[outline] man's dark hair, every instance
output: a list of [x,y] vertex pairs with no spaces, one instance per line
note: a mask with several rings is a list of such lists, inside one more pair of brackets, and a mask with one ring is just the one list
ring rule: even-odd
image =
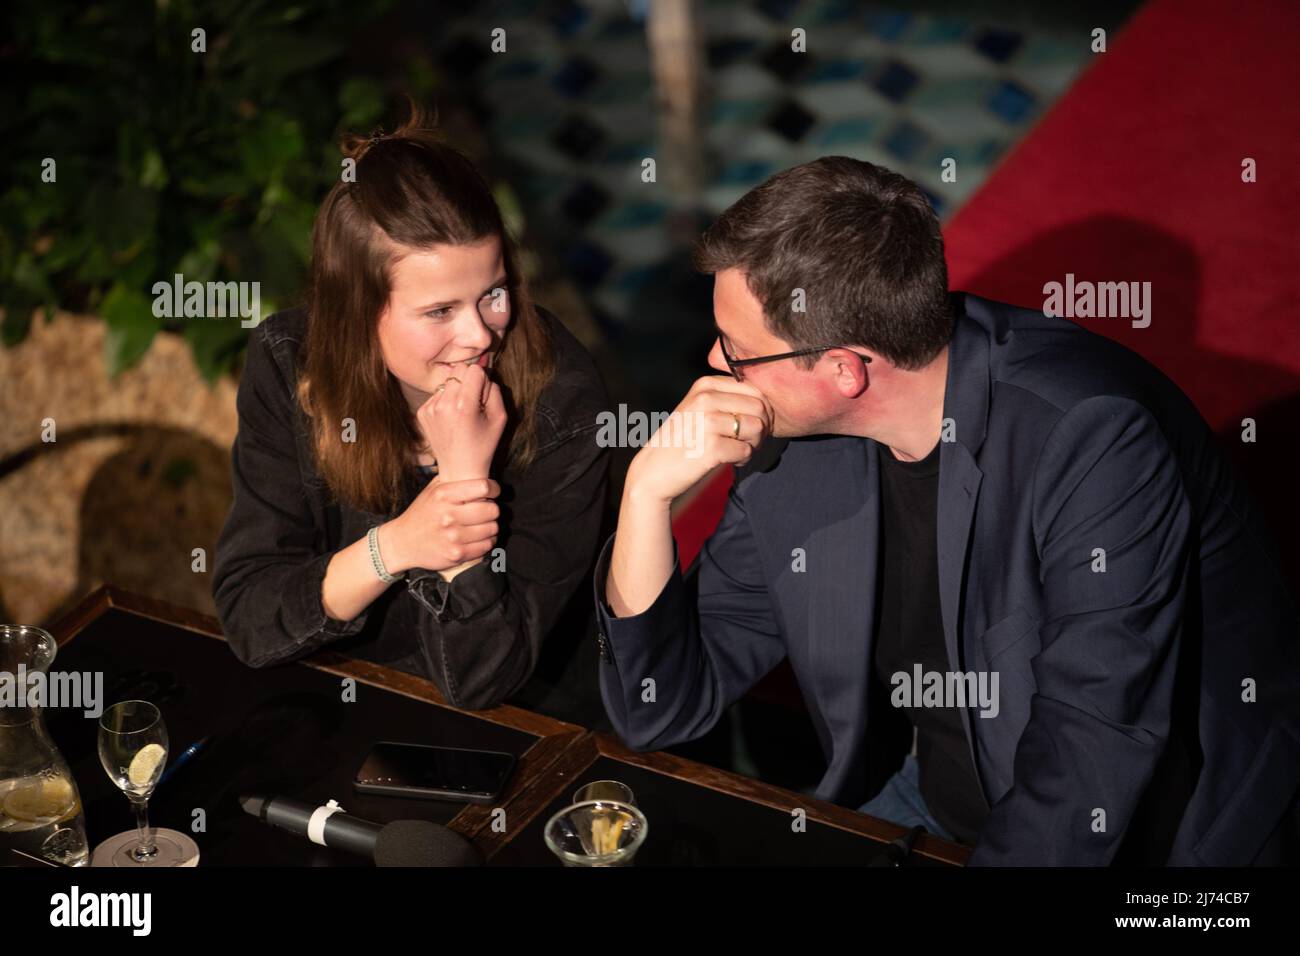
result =
[[[696,243],[692,262],[698,271],[711,274],[736,266],[746,275],[748,288],[763,305],[768,329],[798,349],[826,345],[862,345],[879,353],[900,368],[914,370],[930,363],[949,341],[954,323],[949,303],[943,240],[939,223],[923,191],[909,179],[882,167],[843,156],[830,156],[782,171],[746,194],[724,212]],[[805,312],[794,311],[795,289],[804,289]],[[819,356],[797,359],[809,368]]]

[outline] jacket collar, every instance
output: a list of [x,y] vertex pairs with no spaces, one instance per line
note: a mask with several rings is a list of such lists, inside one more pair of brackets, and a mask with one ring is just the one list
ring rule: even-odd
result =
[[943,418],[952,420],[955,440],[964,445],[973,457],[977,456],[987,433],[990,395],[989,338],[987,327],[966,311],[968,304],[977,305],[967,293],[955,292],[950,294],[954,315],[954,329],[950,341]]

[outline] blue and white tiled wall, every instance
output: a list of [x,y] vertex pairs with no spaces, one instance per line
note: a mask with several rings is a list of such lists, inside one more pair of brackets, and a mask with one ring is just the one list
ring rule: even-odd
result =
[[[926,189],[941,219],[947,219],[982,182],[990,169],[1068,87],[1089,59],[1086,32],[1010,29],[960,16],[920,14],[886,6],[827,0],[706,0],[696,6],[706,57],[706,98],[702,111],[706,179],[697,212],[700,227],[753,186],[779,170],[827,154],[843,154],[884,165],[914,179]],[[671,213],[679,204],[666,184],[642,182],[641,160],[656,155],[659,130],[642,4],[599,0],[505,0],[474,5],[444,31],[440,60],[484,106],[491,142],[506,161],[530,222],[580,287],[598,320],[615,342],[623,337],[647,364],[641,385],[652,394],[659,383],[665,400],[701,370],[682,369],[674,348],[695,347],[694,338],[666,336],[676,322],[708,325],[707,300],[699,297],[700,286],[683,275],[686,248],[680,229],[670,229]],[[506,29],[506,53],[487,52],[491,29]],[[807,53],[791,52],[791,29],[805,29]],[[957,182],[941,181],[941,159],[957,160]]]

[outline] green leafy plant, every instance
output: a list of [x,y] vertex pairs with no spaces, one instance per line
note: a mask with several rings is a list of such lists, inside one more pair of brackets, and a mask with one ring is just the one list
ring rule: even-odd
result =
[[[311,227],[317,203],[341,171],[336,137],[344,129],[369,130],[384,116],[385,94],[377,79],[350,74],[344,61],[346,45],[363,23],[393,4],[322,0],[287,5],[263,0],[158,0],[155,5],[122,2],[83,5],[19,0],[8,8],[12,40],[0,47],[0,61],[23,82],[4,84],[0,97],[0,121],[11,172],[0,198],[0,300],[5,312],[2,333],[7,346],[25,339],[36,308],[98,312],[107,326],[106,362],[112,376],[139,360],[160,328],[182,332],[209,383],[233,366],[248,336],[238,319],[157,318],[153,313],[152,285],[181,273],[185,281],[260,282],[262,316],[299,293],[309,253]],[[205,52],[197,52],[196,30],[204,31]],[[51,159],[56,181],[42,181]]]

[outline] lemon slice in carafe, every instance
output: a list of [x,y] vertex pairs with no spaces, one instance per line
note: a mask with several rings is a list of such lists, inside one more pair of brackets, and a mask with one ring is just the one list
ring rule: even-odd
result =
[[63,777],[51,777],[12,790],[3,797],[3,814],[13,819],[31,823],[42,824],[56,822],[64,818],[76,803],[76,795],[70,781]]

